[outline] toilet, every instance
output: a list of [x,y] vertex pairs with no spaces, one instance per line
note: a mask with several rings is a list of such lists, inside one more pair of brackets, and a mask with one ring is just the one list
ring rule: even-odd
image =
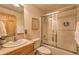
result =
[[46,47],[42,46],[37,49],[37,54],[40,55],[51,55],[51,50]]
[[41,39],[39,38],[34,38],[36,39],[32,39],[34,43],[34,49],[36,50],[36,54],[39,55],[51,55],[52,54],[50,49],[44,46],[41,46]]

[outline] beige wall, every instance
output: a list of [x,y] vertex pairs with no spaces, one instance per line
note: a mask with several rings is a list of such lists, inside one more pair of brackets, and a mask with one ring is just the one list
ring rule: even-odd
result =
[[19,13],[15,11],[5,8],[0,6],[0,12],[7,13],[8,14],[15,15],[16,16],[17,26],[17,32],[19,33],[23,33],[23,25],[24,21],[23,23],[24,18],[23,20],[24,17],[22,13]]
[[24,19],[25,25],[25,29],[27,29],[27,35],[29,39],[31,39],[35,38],[40,37],[40,29],[38,30],[34,30],[36,31],[32,30],[32,18],[38,18],[40,21],[40,16],[43,16],[41,15],[45,13],[41,10],[32,5],[24,5]]

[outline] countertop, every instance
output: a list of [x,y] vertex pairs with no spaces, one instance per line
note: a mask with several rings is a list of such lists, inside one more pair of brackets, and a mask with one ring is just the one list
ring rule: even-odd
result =
[[1,48],[0,51],[0,55],[4,55],[15,50],[27,45],[34,43],[33,41],[30,41],[26,39],[28,42],[19,46],[8,48]]

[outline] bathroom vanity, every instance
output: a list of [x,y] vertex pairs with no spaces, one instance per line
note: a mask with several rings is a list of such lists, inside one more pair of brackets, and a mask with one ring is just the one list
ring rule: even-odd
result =
[[32,42],[31,44],[27,45],[24,46],[15,50],[8,53],[6,54],[9,55],[24,55],[33,54],[33,49],[34,51],[33,44]]
[[[10,14],[12,13],[6,12],[7,13],[3,12],[0,12],[0,21],[6,26],[4,26],[6,31],[7,37],[3,39],[6,39],[4,41],[7,41],[12,40],[12,41],[8,43],[10,44],[8,44],[5,42],[6,47],[4,47],[0,48],[0,55],[27,55],[31,54],[29,55],[34,54],[34,42],[32,41],[28,41],[30,40],[26,39],[26,42],[22,44],[21,43],[23,42],[20,41],[16,42],[16,41],[12,43],[11,42],[13,41],[14,38],[12,37],[15,36],[17,37],[14,39],[20,40],[18,39],[23,39],[24,37],[24,17],[23,19],[24,15],[23,13],[17,13],[13,11],[15,13]],[[17,33],[22,33],[22,35],[20,34]],[[1,32],[2,32],[2,31],[1,30]],[[4,37],[5,37],[5,36],[4,35]],[[2,37],[1,36],[1,38],[2,38]],[[11,38],[8,38],[9,37]],[[11,46],[11,44],[12,44],[12,45]],[[19,44],[20,44],[20,45],[19,46]],[[13,46],[14,45],[16,46]]]
[[29,55],[34,54],[34,42],[30,41],[27,42],[21,45],[15,47],[11,47],[1,48],[0,51],[0,55],[27,55],[31,54]]

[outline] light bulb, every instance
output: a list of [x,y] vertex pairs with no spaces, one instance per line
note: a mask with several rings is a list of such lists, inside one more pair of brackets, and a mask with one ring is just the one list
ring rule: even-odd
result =
[[14,6],[19,7],[21,6],[18,4],[13,4]]

